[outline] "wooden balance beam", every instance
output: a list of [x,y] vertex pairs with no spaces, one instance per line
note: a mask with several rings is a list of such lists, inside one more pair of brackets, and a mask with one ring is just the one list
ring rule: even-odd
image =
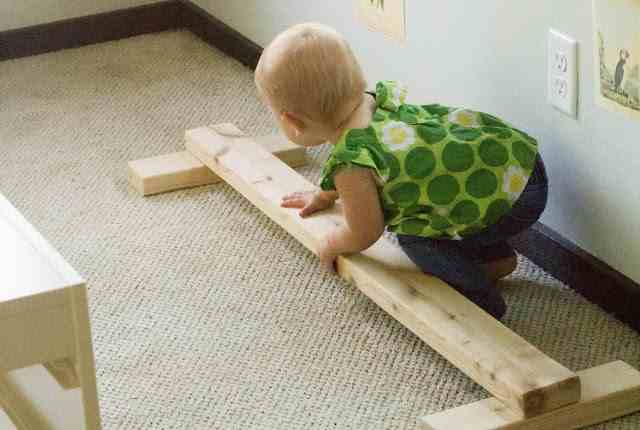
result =
[[[147,196],[187,188],[212,184],[219,182],[220,178],[196,158],[187,151],[182,151],[139,160],[128,162],[128,178],[131,185],[141,196]],[[255,142],[290,166],[299,167],[306,164],[306,153],[305,149],[290,142],[281,135],[267,135],[254,138]],[[240,137],[245,135],[232,124],[219,124],[211,128],[223,135]]]
[[[383,238],[366,253],[338,258],[339,273],[342,277],[354,284],[382,308],[511,409],[512,413],[519,418],[530,418],[578,402],[581,394],[579,376],[547,356],[443,282],[419,272],[402,251]],[[189,152],[243,195],[314,253],[327,232],[345,222],[338,208],[307,219],[300,218],[296,210],[280,207],[282,196],[296,191],[316,188],[300,175],[249,138],[223,137],[207,127],[188,131],[186,135],[186,147]]]

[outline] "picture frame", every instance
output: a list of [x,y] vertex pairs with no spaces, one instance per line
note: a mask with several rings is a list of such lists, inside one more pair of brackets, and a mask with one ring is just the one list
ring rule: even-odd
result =
[[597,105],[611,111],[620,112],[640,121],[640,0],[593,0],[593,15],[595,83],[595,101]]

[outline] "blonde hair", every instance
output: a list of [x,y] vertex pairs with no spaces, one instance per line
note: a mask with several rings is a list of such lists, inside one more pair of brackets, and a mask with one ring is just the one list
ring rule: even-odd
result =
[[255,81],[260,92],[267,98],[274,108],[282,112],[286,111],[316,122],[337,127],[355,108],[354,103],[359,102],[366,88],[366,83],[361,69],[347,41],[335,30],[322,24],[307,23],[294,26],[279,35],[265,50],[256,69]]

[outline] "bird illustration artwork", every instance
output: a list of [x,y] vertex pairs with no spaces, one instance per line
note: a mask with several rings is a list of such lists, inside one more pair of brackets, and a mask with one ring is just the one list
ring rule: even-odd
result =
[[620,92],[625,73],[625,66],[631,54],[625,49],[620,49],[620,58],[617,64],[615,72],[614,85],[614,89],[616,92]]

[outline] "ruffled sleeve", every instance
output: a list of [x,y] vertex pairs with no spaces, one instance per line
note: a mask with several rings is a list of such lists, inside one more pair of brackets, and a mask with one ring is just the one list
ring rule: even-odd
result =
[[334,179],[335,175],[341,168],[350,167],[359,167],[372,169],[380,186],[385,183],[389,176],[389,169],[385,160],[384,154],[379,151],[375,133],[372,129],[355,129],[347,132],[339,142],[334,147],[323,169],[321,177],[320,186],[322,190],[328,191],[336,189]]
[[377,83],[376,90],[376,100],[378,107],[386,110],[395,112],[404,104],[407,96],[407,87],[395,81],[381,81]]

